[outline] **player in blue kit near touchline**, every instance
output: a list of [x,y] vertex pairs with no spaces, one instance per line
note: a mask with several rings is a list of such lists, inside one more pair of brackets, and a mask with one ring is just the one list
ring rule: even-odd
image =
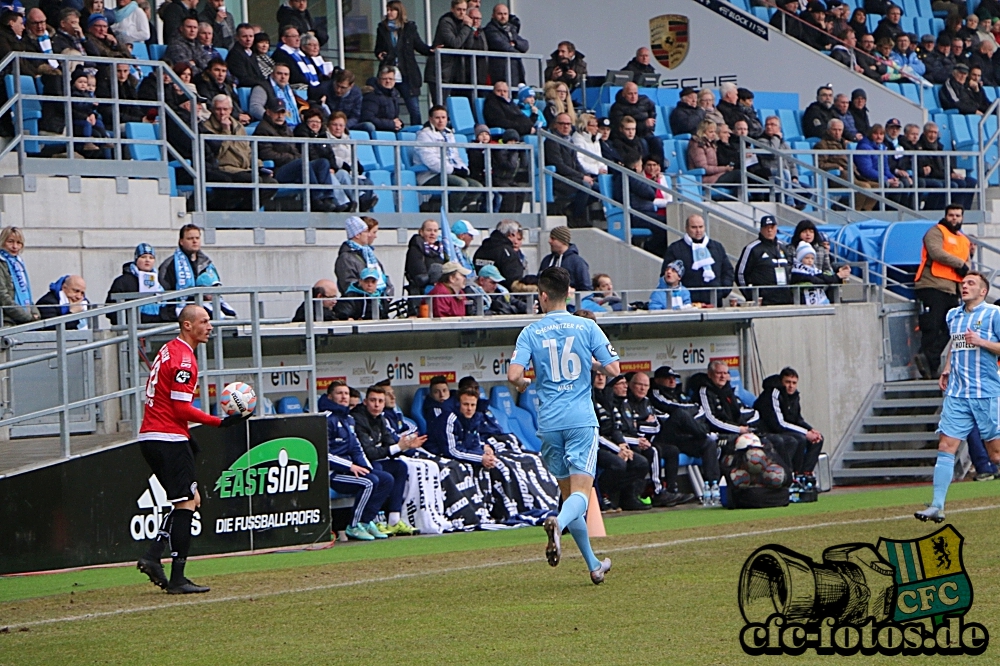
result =
[[558,480],[563,502],[559,516],[545,519],[544,528],[548,537],[546,556],[551,567],[558,565],[561,555],[560,537],[563,529],[568,529],[584,557],[593,583],[600,584],[611,567],[610,559],[598,560],[590,545],[586,521],[586,513],[596,470],[598,439],[598,422],[591,399],[590,376],[593,357],[602,372],[611,377],[619,375],[618,356],[605,334],[594,321],[568,314],[566,304],[570,283],[570,274],[564,267],[553,267],[542,271],[538,279],[539,301],[544,317],[524,328],[519,335],[508,371],[508,380],[522,393],[531,382],[524,375],[529,363],[534,367],[537,382],[539,435],[542,441],[541,454],[547,468]]
[[939,380],[939,386],[945,394],[938,430],[939,438],[938,454],[933,476],[933,499],[928,508],[914,514],[918,520],[940,523],[945,519],[944,502],[954,473],[955,457],[962,440],[966,439],[974,425],[978,426],[991,460],[996,463],[1000,460],[1000,371],[997,366],[1000,355],[1000,307],[985,303],[989,288],[986,278],[976,272],[968,272],[960,284],[962,306],[951,309],[946,316],[950,339],[945,365]]

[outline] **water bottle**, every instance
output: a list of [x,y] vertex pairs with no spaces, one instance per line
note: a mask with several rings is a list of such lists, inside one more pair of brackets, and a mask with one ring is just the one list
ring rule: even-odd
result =
[[717,481],[713,481],[711,488],[711,506],[721,506],[721,501],[719,485]]
[[711,487],[708,481],[704,481],[703,484],[702,505],[706,507],[712,506],[712,500]]
[[728,502],[728,491],[726,477],[722,476],[719,483],[719,491],[720,506],[725,506]]

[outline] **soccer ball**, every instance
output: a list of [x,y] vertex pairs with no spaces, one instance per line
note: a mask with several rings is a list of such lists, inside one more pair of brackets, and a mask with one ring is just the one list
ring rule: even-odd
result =
[[737,451],[752,447],[761,447],[761,442],[758,436],[752,433],[744,433],[735,439],[734,447]]
[[243,382],[234,382],[227,385],[223,390],[221,398],[221,408],[226,415],[238,414],[249,415],[254,411],[256,404],[257,398],[253,388],[250,385]]
[[768,463],[766,455],[763,449],[758,447],[747,448],[745,456],[745,467],[747,471],[751,476],[756,477],[763,473]]
[[735,487],[741,487],[750,483],[750,475],[746,470],[738,468],[730,470],[729,476],[731,481],[731,485]]
[[785,478],[785,471],[780,465],[773,463],[766,465],[762,477],[762,482],[764,486],[772,488],[779,488],[784,484]]

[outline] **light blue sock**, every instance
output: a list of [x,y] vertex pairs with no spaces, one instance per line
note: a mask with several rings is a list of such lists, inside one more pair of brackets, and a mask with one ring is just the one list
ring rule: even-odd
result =
[[558,516],[558,524],[560,530],[566,529],[578,518],[585,515],[588,503],[588,499],[582,492],[574,492],[569,497],[564,500],[561,510]]
[[589,571],[595,571],[602,565],[595,555],[590,544],[585,515],[581,516],[568,525],[570,533],[584,558]]
[[933,495],[932,506],[943,510],[947,492],[954,474],[955,459],[955,455],[947,452],[939,451],[933,475]]

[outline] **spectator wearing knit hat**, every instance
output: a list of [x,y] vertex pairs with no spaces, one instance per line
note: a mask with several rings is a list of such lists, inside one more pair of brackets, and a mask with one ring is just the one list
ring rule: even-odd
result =
[[[122,273],[113,282],[107,295],[105,303],[110,305],[121,301],[114,298],[114,294],[140,294],[142,298],[165,291],[159,281],[155,263],[156,259],[155,250],[149,243],[140,243],[135,249],[133,261],[123,264]],[[161,304],[151,304],[141,307],[140,314],[140,323],[157,323],[165,320],[161,315]],[[117,313],[111,313],[106,316],[114,326],[119,323]]]
[[373,246],[379,224],[372,218],[363,219],[353,215],[345,220],[345,231],[348,239],[341,245],[335,265],[335,272],[337,280],[337,287],[341,294],[345,294],[350,286],[359,280],[363,269],[370,268],[377,271],[379,275],[378,286],[380,293],[391,297],[394,293],[394,288],[380,261],[376,258]]
[[651,295],[649,303],[649,310],[678,310],[692,307],[692,302],[690,292],[681,282],[685,272],[684,261],[676,260],[667,264],[655,290]]
[[589,291],[591,287],[590,272],[588,263],[579,253],[576,245],[571,242],[571,230],[565,226],[559,226],[552,229],[549,233],[549,244],[551,252],[542,259],[538,272],[540,274],[546,269],[552,267],[563,267],[570,273],[570,286],[579,291]]
[[694,134],[698,125],[705,117],[705,110],[698,108],[698,90],[689,86],[681,90],[680,98],[678,104],[670,114],[669,123],[673,135],[686,134]]
[[[809,242],[802,240],[795,249],[795,259],[790,275],[790,284],[803,284],[826,285],[841,284],[850,273],[850,268],[846,266],[840,267],[837,273],[825,273],[815,265],[817,255],[815,250]],[[803,289],[801,293],[801,303],[807,305],[826,305],[830,304],[825,288],[818,288],[814,289]]]

